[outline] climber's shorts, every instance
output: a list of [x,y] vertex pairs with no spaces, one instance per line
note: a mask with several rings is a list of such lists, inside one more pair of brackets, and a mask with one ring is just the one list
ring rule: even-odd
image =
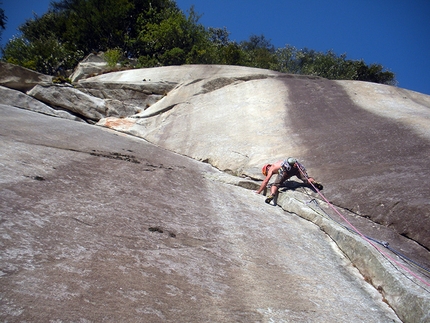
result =
[[289,178],[288,174],[286,172],[282,175],[283,174],[278,174],[275,180],[272,185],[275,186],[279,188],[282,184],[284,182]]
[[290,172],[285,171],[279,172],[275,180],[272,185],[278,187],[278,188],[287,180],[293,176],[297,177],[304,182],[307,183],[308,181],[307,179],[308,175],[305,168],[302,165],[302,170],[303,174],[297,170],[294,170]]

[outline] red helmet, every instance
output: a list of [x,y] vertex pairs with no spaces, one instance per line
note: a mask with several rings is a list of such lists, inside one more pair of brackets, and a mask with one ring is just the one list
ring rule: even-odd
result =
[[262,174],[265,176],[267,176],[268,170],[268,168],[271,168],[269,167],[273,165],[270,164],[265,164],[262,168]]

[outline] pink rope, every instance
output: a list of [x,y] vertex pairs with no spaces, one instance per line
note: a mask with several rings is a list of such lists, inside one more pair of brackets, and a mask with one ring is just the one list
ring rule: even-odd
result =
[[411,275],[423,283],[428,286],[430,286],[430,284],[414,273],[408,268],[402,264],[397,261],[386,253],[378,246],[369,239],[364,235],[356,228],[338,211],[337,210],[313,184],[313,183],[309,182],[309,179],[307,175],[301,168],[299,164],[297,163],[298,168],[301,173],[308,181],[316,191],[333,210],[357,233],[372,246],[388,259],[406,271]]

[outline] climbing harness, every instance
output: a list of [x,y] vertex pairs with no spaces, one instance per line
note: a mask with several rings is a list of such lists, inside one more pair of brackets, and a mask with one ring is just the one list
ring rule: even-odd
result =
[[279,171],[282,176],[282,173],[286,171],[288,171],[286,172],[290,171],[292,166],[289,164],[287,160],[285,160],[281,163],[281,167]]
[[281,163],[281,167],[279,170],[279,174],[282,175],[286,172],[292,171],[291,170],[295,163],[296,164],[297,164],[299,169],[301,169],[301,170],[306,176],[307,178],[307,173],[305,167],[294,158],[290,157],[289,158],[285,160]]

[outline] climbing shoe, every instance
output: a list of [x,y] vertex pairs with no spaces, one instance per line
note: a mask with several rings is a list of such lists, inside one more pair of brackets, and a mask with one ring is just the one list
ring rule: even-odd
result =
[[321,183],[317,182],[313,182],[313,185],[319,190],[323,190],[323,185]]
[[274,196],[272,195],[270,195],[266,198],[265,203],[271,204],[270,203],[274,198]]

